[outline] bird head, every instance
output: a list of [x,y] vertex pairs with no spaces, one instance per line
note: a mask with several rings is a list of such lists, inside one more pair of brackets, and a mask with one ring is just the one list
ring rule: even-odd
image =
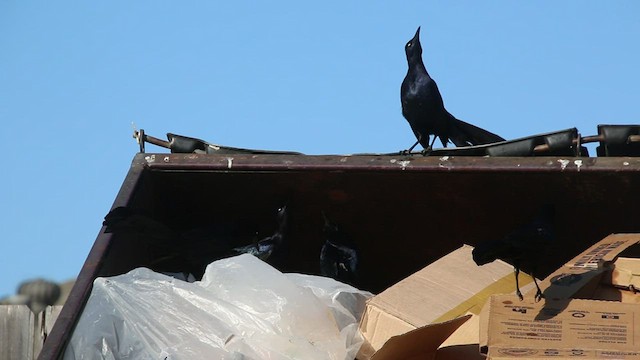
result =
[[277,209],[277,219],[280,221],[284,220],[286,217],[287,209],[287,205],[283,205]]
[[277,219],[279,231],[283,232],[285,229],[287,225],[287,205],[283,205],[282,207],[278,208],[277,213]]
[[478,246],[473,249],[472,254],[473,259],[475,263],[479,266],[495,261],[498,257],[496,253],[496,249],[497,242],[486,242],[484,243],[478,244]]
[[420,33],[420,28],[419,26],[413,38],[406,43],[405,48],[406,55],[408,60],[415,59],[421,59],[422,50],[419,37]]

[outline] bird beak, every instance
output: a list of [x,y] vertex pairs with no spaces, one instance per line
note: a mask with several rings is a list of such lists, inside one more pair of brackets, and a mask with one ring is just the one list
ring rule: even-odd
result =
[[412,40],[415,41],[419,41],[420,27],[420,25],[417,29],[417,30]]

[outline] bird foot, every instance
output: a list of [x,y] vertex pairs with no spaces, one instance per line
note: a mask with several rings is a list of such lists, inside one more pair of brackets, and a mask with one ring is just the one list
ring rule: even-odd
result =
[[406,149],[404,150],[399,151],[399,155],[403,156],[412,155],[410,151],[411,150]]
[[432,151],[433,150],[431,146],[430,146],[426,148],[421,151],[421,154],[424,156],[428,156]]
[[538,290],[535,295],[535,302],[539,302],[540,300],[544,298],[544,294],[538,289]]
[[516,294],[521,302],[522,301],[523,301],[524,298],[520,290],[518,289],[517,288]]

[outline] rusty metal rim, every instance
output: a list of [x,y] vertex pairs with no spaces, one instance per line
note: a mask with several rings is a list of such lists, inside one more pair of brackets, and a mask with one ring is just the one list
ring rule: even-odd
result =
[[136,160],[151,170],[179,170],[228,171],[377,171],[441,172],[582,172],[640,171],[640,158],[626,157],[587,158],[579,157],[439,157],[359,155],[249,155],[245,154],[229,155],[194,154],[147,154],[137,154]]

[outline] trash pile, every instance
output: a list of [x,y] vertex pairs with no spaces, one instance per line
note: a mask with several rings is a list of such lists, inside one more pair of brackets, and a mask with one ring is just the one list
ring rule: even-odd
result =
[[518,289],[525,293],[523,300],[518,297],[511,265],[500,260],[479,267],[473,260],[474,247],[465,245],[397,283],[375,296],[327,277],[282,273],[253,255],[243,254],[216,261],[208,265],[201,281],[157,273],[145,268],[138,268],[124,275],[96,279],[91,295],[66,349],[64,359],[123,358],[175,359],[211,358],[232,359],[369,359],[379,360],[415,358],[456,359],[567,358],[577,356],[584,359],[610,358],[623,359],[640,359],[640,335],[635,324],[640,323],[640,297],[637,292],[640,282],[640,259],[625,253],[640,242],[640,234],[612,234],[594,245],[541,281],[542,300],[537,300],[537,287],[529,277],[521,278]]

